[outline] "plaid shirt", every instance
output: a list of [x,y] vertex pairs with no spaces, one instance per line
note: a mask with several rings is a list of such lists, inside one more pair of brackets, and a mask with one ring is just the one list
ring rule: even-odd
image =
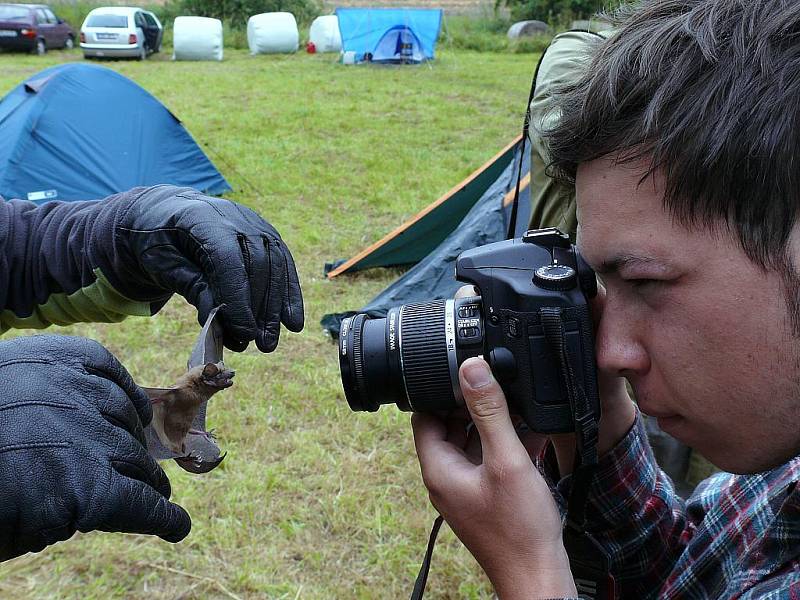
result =
[[[800,456],[768,472],[742,476],[719,473],[702,482],[686,502],[676,495],[671,481],[657,466],[647,440],[642,420],[639,416],[635,425],[617,447],[602,458],[591,486],[588,529],[610,554],[619,599],[747,599],[800,600],[800,486]],[[568,476],[557,483],[550,479],[555,496],[562,504],[568,494],[571,481]],[[553,473],[553,464],[541,465],[546,475]]]

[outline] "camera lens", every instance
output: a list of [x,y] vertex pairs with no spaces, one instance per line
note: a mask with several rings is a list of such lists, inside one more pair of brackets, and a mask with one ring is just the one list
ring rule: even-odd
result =
[[[463,301],[440,300],[424,303],[410,304],[392,308],[385,318],[373,319],[362,313],[343,321],[339,343],[339,355],[341,375],[346,397],[351,409],[355,411],[376,411],[381,404],[396,404],[401,410],[427,412],[452,409],[463,402],[458,381],[458,366],[467,356],[480,353],[482,325],[472,328],[479,334],[477,339],[470,340],[472,346],[478,348],[465,356],[459,344],[457,308],[463,312]],[[471,307],[477,317],[470,321],[480,323],[480,300],[473,297]]]

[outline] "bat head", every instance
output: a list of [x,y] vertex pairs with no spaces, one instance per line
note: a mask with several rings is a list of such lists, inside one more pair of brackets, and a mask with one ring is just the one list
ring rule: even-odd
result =
[[236,372],[226,368],[221,361],[217,363],[207,363],[203,368],[201,375],[201,379],[204,384],[214,388],[222,389],[230,387],[234,384],[232,380]]

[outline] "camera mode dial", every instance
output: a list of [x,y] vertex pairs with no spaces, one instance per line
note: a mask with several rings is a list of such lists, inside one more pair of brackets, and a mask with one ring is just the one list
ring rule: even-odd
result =
[[567,265],[555,264],[551,264],[540,267],[535,271],[533,280],[535,285],[543,289],[554,291],[565,291],[574,287],[577,279],[577,273],[573,268]]

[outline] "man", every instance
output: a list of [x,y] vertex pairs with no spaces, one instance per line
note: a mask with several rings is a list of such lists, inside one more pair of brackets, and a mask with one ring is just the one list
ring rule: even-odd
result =
[[[615,35],[599,44],[581,80],[567,88],[557,102],[560,120],[547,137],[555,170],[576,184],[580,250],[606,286],[595,303],[597,356],[604,413],[600,433],[600,463],[589,492],[588,529],[609,555],[620,598],[800,598],[800,445],[800,226],[796,156],[800,155],[800,42],[800,3],[782,0],[648,0],[626,11]],[[465,447],[461,424],[428,415],[413,415],[413,425],[423,476],[432,501],[485,570],[501,599],[575,597],[577,592],[561,537],[560,503],[569,491],[573,440],[551,439],[558,460],[533,466],[528,455],[538,455],[545,440],[517,437],[500,388],[481,359],[470,359],[461,368],[460,381],[482,448]],[[641,411],[658,419],[660,426],[726,471],[703,482],[685,504],[655,465],[639,414],[625,391],[624,380],[631,382]]]
[[[208,197],[190,189],[160,186],[137,189],[99,201],[36,205],[20,201],[0,201],[0,327],[40,327],[84,321],[119,321],[127,315],[154,315],[177,291],[198,309],[198,320],[203,323],[211,309],[221,304],[225,346],[242,352],[252,340],[263,353],[276,349],[282,323],[291,331],[301,331],[304,319],[302,297],[292,256],[277,231],[253,211],[228,200]],[[170,484],[164,472],[147,453],[143,430],[153,416],[148,398],[114,357],[95,341],[65,336],[36,336],[0,342],[0,378],[5,382],[0,407],[0,560],[5,560],[91,530],[153,534],[173,543],[183,539],[192,527],[188,513],[170,501]]]
[[[554,108],[554,96],[559,87],[576,82],[582,74],[593,47],[601,38],[606,39],[612,32],[595,33],[588,31],[568,31],[556,35],[540,59],[535,72],[534,92],[531,100],[529,117],[531,128],[531,210],[528,229],[555,227],[569,235],[574,242],[576,238],[577,225],[574,182],[553,177],[554,173],[548,168],[551,158],[544,133],[558,124],[559,114]],[[655,419],[647,419],[645,423],[649,441],[659,466],[670,478],[681,496],[687,497],[693,489],[687,479],[692,449],[660,430]],[[699,465],[706,462],[700,459],[693,461]]]

